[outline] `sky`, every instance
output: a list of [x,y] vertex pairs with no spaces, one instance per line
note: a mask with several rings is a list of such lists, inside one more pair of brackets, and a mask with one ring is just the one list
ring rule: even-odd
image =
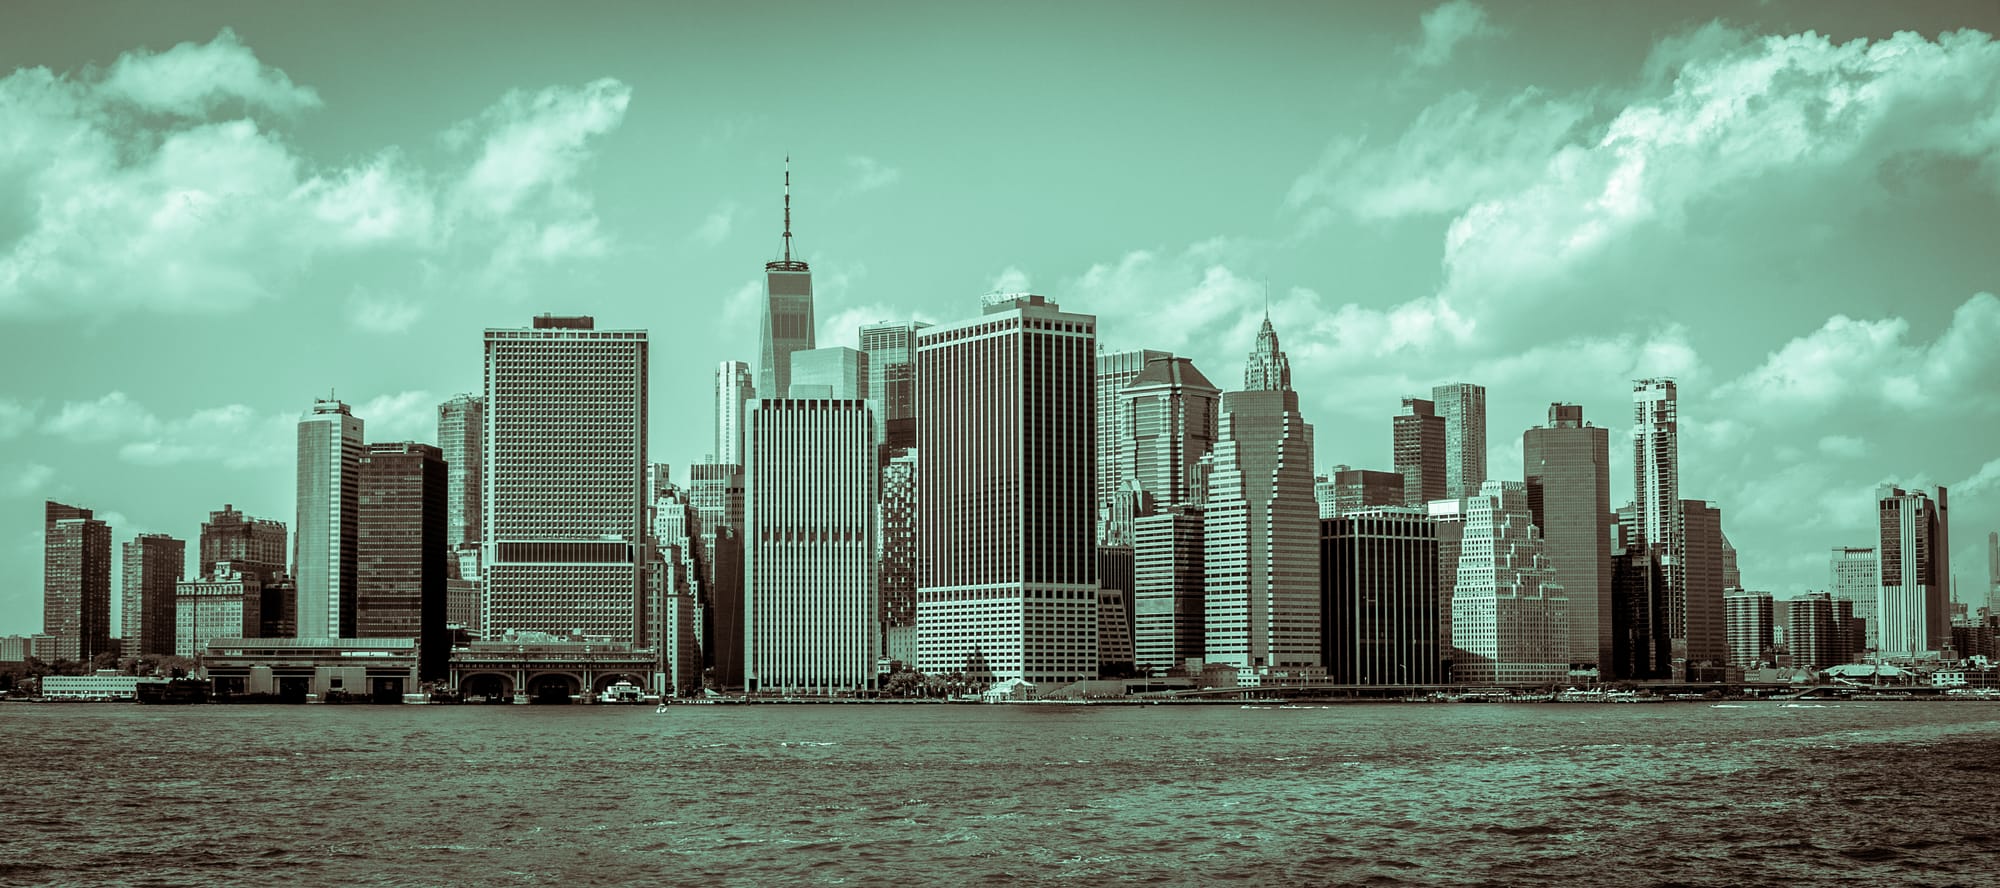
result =
[[1030,290],[1098,318],[1102,345],[1183,353],[1225,388],[1237,382],[1266,305],[1290,358],[1320,465],[1390,469],[1390,420],[1401,398],[1453,380],[1486,385],[1490,476],[1521,479],[1521,434],[1564,400],[1612,431],[1611,499],[1631,499],[1631,379],[1668,374],[1680,382],[1682,496],[1717,503],[1747,586],[1786,596],[1827,588],[1830,547],[1872,544],[1875,485],[1949,486],[1953,561],[1964,598],[1984,590],[1986,534],[2000,523],[2000,24],[2000,5],[1981,3],[1452,3],[735,4],[453,5],[15,4],[0,11],[0,635],[40,630],[43,499],[94,507],[120,542],[147,531],[189,539],[222,504],[293,523],[296,419],[328,392],[353,405],[371,440],[436,440],[435,404],[480,386],[482,329],[524,326],[537,312],[578,313],[651,334],[650,454],[681,477],[711,449],[713,369],[719,360],[756,361],[760,266],[779,252],[783,158],[791,156],[795,242],[815,271],[820,345],[853,345],[865,321],[970,317],[990,290]]

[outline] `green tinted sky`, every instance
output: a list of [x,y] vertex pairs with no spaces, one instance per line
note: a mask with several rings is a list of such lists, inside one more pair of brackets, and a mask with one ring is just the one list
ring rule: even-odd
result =
[[40,500],[51,496],[109,513],[120,540],[143,530],[193,538],[206,511],[225,503],[292,521],[292,424],[314,396],[336,388],[381,440],[435,437],[434,403],[479,385],[479,331],[552,309],[653,331],[652,455],[681,469],[709,449],[711,368],[720,359],[755,360],[757,272],[777,248],[780,158],[793,155],[798,240],[818,275],[821,342],[851,344],[860,321],[965,316],[993,286],[1026,287],[1099,317],[1106,345],[1176,349],[1225,386],[1237,381],[1266,293],[1317,434],[1319,463],[1389,468],[1389,421],[1400,396],[1460,378],[1488,385],[1492,474],[1520,478],[1520,434],[1560,398],[1613,430],[1613,500],[1629,498],[1629,379],[1658,372],[1682,379],[1684,496],[1718,501],[1752,589],[1823,589],[1827,547],[1870,542],[1870,489],[1881,480],[1953,485],[1956,572],[1969,588],[1984,579],[1983,536],[2000,523],[2000,299],[2000,223],[2000,13],[1994,4],[1140,4],[416,6],[10,5],[1,8],[0,200],[0,634],[40,627]]

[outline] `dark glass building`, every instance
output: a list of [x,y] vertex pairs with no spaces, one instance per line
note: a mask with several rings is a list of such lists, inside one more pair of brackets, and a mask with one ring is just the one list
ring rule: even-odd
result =
[[1612,619],[1612,649],[1610,662],[1600,665],[1601,677],[1606,680],[1644,680],[1665,679],[1671,677],[1671,650],[1665,580],[1659,561],[1664,545],[1649,547],[1634,546],[1613,558],[1611,615]]
[[419,640],[419,677],[425,680],[444,679],[451,650],[446,632],[448,563],[447,468],[439,448],[418,442],[368,444],[359,461],[359,493],[356,618],[358,638],[415,638]]
[[1562,584],[1569,601],[1570,659],[1573,665],[1600,665],[1612,658],[1612,524],[1608,488],[1608,430],[1584,424],[1580,405],[1558,403],[1550,405],[1547,426],[1528,429],[1523,436],[1523,469],[1532,523],[1540,530],[1558,582]]
[[1437,526],[1425,515],[1385,508],[1320,521],[1322,651],[1330,682],[1337,684],[1376,685],[1446,684],[1449,640],[1441,636]]
[[1419,507],[1433,500],[1443,499],[1447,496],[1446,419],[1436,414],[1434,401],[1407,397],[1403,401],[1401,413],[1392,418],[1394,470],[1403,477],[1404,488],[1403,505]]

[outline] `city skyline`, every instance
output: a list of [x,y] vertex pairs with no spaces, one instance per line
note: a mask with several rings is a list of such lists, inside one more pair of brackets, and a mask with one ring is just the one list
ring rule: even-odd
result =
[[[1088,120],[1103,146],[1062,141],[1020,159],[997,159],[956,138],[828,118],[829,89],[862,121],[888,109],[855,106],[853,78],[773,99],[760,85],[823,59],[814,48],[698,102],[670,81],[696,60],[653,61],[626,41],[561,61],[473,65],[457,84],[420,87],[391,115],[376,74],[316,49],[268,13],[219,7],[66,20],[53,8],[0,37],[0,53],[24,67],[0,76],[0,123],[24,139],[0,186],[28,195],[101,181],[116,199],[91,216],[33,210],[0,224],[0,348],[11,357],[0,390],[0,636],[40,629],[43,499],[93,508],[121,544],[144,532],[191,540],[216,502],[296,525],[296,425],[317,396],[345,399],[374,441],[436,441],[437,406],[480,387],[478,336],[541,311],[597,316],[603,329],[651,331],[647,461],[687,468],[710,450],[717,362],[757,360],[761,264],[780,257],[781,163],[792,155],[792,233],[815,271],[816,344],[855,347],[862,324],[965,319],[985,290],[1030,290],[1097,319],[1104,349],[1157,349],[1190,358],[1209,378],[1232,381],[1269,304],[1314,441],[1314,469],[1392,469],[1389,425],[1400,401],[1461,380],[1486,387],[1488,475],[1518,482],[1522,436],[1554,401],[1580,404],[1610,430],[1610,504],[1631,500],[1630,381],[1668,375],[1680,380],[1679,497],[1717,503],[1748,588],[1790,597],[1828,589],[1827,550],[1876,545],[1875,486],[1951,489],[1960,598],[1982,592],[1985,533],[2000,523],[2000,458],[1979,445],[2000,433],[1998,258],[1978,233],[1996,230],[1994,143],[1953,141],[1966,121],[1995,113],[2000,51],[1974,10],[1920,7],[1891,14],[1852,5],[1629,9],[1630,23],[1601,21],[1609,45],[1556,65],[1528,64],[1564,7],[1439,7],[1332,7],[1301,20],[1230,19],[1227,33],[1281,48],[1278,73],[1197,84],[1189,100],[1255,94],[1243,107],[1163,115],[1191,128],[1256,131],[1266,147],[1205,133],[1191,151],[1145,151],[1180,128],[1119,134]],[[1081,48],[1103,29],[1136,27],[1174,47],[1197,38],[1199,12],[1136,23],[1102,9],[1080,11],[1069,38],[1038,44],[1055,79],[1097,70]],[[1027,104],[1050,91],[971,73],[973,92],[1029,129],[1057,129],[1101,108],[1112,79],[1046,106]],[[1852,107],[1852,131],[1813,123],[1802,146],[1730,147],[1790,117],[1808,93],[1867,80],[1878,88]],[[149,218],[162,227],[111,262],[89,263],[62,239],[82,225],[126,233]],[[1222,71],[1133,55],[1145,103],[1168,101],[1173,83]],[[1369,48],[1345,62],[1305,62],[1288,49],[1336,29]],[[190,343],[230,341],[227,388],[188,365]],[[1353,88],[1304,114],[1289,78]],[[1007,24],[967,11],[984,29],[968,51],[1011,36]],[[409,32],[429,52],[445,26],[421,13]],[[1020,224],[1053,215],[1092,220],[1085,231]],[[82,126],[89,146],[55,154],[53,137]],[[1705,106],[1721,116],[1713,131],[1676,130]],[[1920,76],[1886,59],[1895,49],[1934,63]],[[1704,106],[1704,86],[1763,102]],[[1478,12],[1469,30],[1449,31],[1444,8]],[[1946,434],[1891,437],[1880,430],[1928,423]],[[1772,77],[1758,62],[1784,59],[1802,83]],[[97,111],[132,107],[159,112],[149,123]],[[1806,192],[1853,179],[1842,201]],[[1884,17],[1921,33],[1891,37]],[[700,21],[727,34],[743,22]]]

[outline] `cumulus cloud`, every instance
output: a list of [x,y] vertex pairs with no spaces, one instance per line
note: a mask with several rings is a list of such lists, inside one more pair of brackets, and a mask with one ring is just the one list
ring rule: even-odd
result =
[[1987,492],[2000,490],[2000,456],[1987,462],[1966,479],[1949,488],[1951,493],[1961,497],[1986,494]]
[[708,214],[692,234],[692,239],[702,245],[711,247],[719,245],[728,238],[733,229],[733,221],[739,206],[733,201],[725,201],[712,212]]
[[286,465],[295,458],[296,414],[265,414],[241,403],[197,410],[187,416],[158,421],[141,434],[132,436],[118,450],[120,460],[141,465],[161,466],[195,462],[216,463],[228,468],[273,467]]
[[1470,0],[1452,0],[1425,13],[1420,20],[1420,39],[1418,43],[1403,50],[1415,68],[1437,67],[1446,63],[1459,45],[1468,40],[1497,33],[1497,29],[1491,24],[1484,8]]
[[523,267],[601,255],[607,247],[589,192],[579,183],[594,141],[618,127],[631,91],[614,80],[509,94],[483,114],[452,129],[446,142],[464,149],[465,158],[435,169],[418,168],[393,146],[348,163],[322,164],[300,154],[284,135],[290,118],[320,106],[318,94],[262,61],[227,30],[207,43],[183,43],[163,53],[128,52],[108,69],[59,74],[46,68],[24,68],[0,79],[0,191],[13,205],[0,216],[0,314],[144,311],[225,311],[282,295],[318,260],[355,255],[419,255],[468,263],[488,281],[508,279]]
[[0,398],[0,439],[4,439],[16,437],[33,427],[36,419],[34,405],[26,404],[10,399]]
[[1855,402],[1903,411],[1944,407],[1992,411],[2000,406],[1992,396],[1994,382],[2000,375],[2000,301],[1991,293],[1978,293],[1957,308],[1947,328],[1929,343],[1909,341],[1910,322],[1900,317],[1863,321],[1836,314],[1815,332],[1790,340],[1755,368],[1719,389],[1718,398],[1736,403],[1746,414],[1792,417],[1825,412],[1842,403]]
[[1010,265],[994,276],[989,292],[998,293],[1019,293],[1031,291],[1031,283],[1030,276],[1023,270],[1015,266]]
[[350,321],[357,328],[368,332],[382,334],[397,334],[407,332],[424,313],[422,305],[394,297],[374,295],[357,289],[349,298],[348,307]]
[[42,432],[77,442],[90,443],[129,438],[150,433],[158,427],[159,421],[141,405],[121,391],[113,391],[93,401],[67,402],[42,425]]
[[378,395],[352,408],[355,415],[363,420],[369,441],[386,441],[409,440],[434,443],[437,419],[436,406],[439,399],[427,391],[404,391],[399,393]]

